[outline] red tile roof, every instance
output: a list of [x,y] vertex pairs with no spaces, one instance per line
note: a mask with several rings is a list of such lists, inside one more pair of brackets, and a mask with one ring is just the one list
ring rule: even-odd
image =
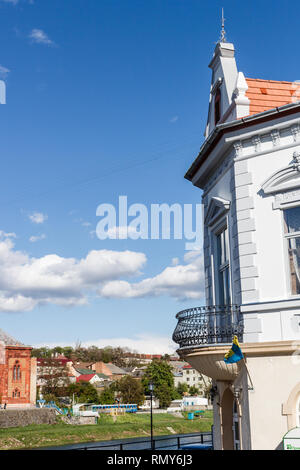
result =
[[265,111],[291,103],[295,102],[300,100],[300,83],[294,82],[280,81],[246,78],[246,80],[248,87],[246,94],[250,101],[250,115],[256,114]]
[[76,377],[76,382],[84,381],[85,382],[89,382],[96,374],[94,373],[92,374],[81,375],[78,377]]

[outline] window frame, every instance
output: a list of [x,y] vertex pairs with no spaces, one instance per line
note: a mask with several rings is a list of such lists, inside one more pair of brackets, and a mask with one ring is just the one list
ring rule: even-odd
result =
[[220,88],[220,85],[216,90],[214,96],[214,122],[215,126],[220,122],[221,118],[221,102],[222,96]]
[[[214,274],[213,278],[214,288],[214,304],[219,306],[228,305],[232,305],[233,300],[232,283],[231,269],[232,269],[231,257],[230,242],[230,234],[228,220],[227,215],[221,222],[218,226],[217,230],[213,231],[214,239],[213,249],[214,259]],[[222,302],[220,298],[221,280],[221,275],[228,269],[229,294],[230,298],[230,302],[226,303],[225,299],[225,295]],[[222,255],[219,252],[219,248],[218,237],[224,232],[226,233],[225,238],[225,242],[226,260],[223,264],[221,258],[219,264],[219,259]],[[222,276],[223,282],[223,295],[225,293],[224,279]]]
[[[300,292],[295,294],[292,291],[292,285],[291,270],[289,254],[289,240],[295,238],[300,238],[300,231],[294,232],[287,232],[286,229],[287,225],[285,216],[286,212],[284,211],[298,207],[300,211],[300,206],[298,203],[297,205],[293,204],[290,204],[281,209],[282,215],[281,220],[282,218],[282,231],[283,235],[284,253],[285,266],[286,276],[286,283],[287,293],[290,298],[300,298]],[[300,280],[299,283],[300,285]]]

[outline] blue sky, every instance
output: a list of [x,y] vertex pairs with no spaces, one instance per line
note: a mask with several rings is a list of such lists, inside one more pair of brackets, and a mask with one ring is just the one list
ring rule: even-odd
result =
[[[204,304],[201,252],[192,258],[186,253],[184,240],[99,240],[94,234],[97,222],[96,209],[100,203],[117,204],[119,195],[128,195],[128,203],[182,203],[200,204],[201,193],[183,178],[202,142],[207,113],[210,78],[209,62],[220,33],[220,10],[224,5],[228,40],[236,45],[238,68],[248,77],[292,81],[300,78],[297,56],[298,28],[298,8],[295,3],[274,1],[253,2],[177,0],[0,0],[0,75],[7,83],[7,104],[0,107],[1,131],[1,184],[0,299],[0,327],[27,344],[75,344],[124,345],[147,352],[172,351],[171,336],[176,323],[174,314],[183,308]],[[136,286],[131,299],[118,292],[119,281]],[[116,280],[114,295],[103,296],[103,285]]]

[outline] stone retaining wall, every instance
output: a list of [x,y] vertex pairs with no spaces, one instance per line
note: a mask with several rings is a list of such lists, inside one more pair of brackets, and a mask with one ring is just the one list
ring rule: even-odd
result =
[[0,428],[21,427],[30,425],[35,424],[54,424],[56,421],[56,415],[54,410],[45,408],[41,409],[36,408],[36,409],[18,409],[13,410],[13,409],[0,410]]

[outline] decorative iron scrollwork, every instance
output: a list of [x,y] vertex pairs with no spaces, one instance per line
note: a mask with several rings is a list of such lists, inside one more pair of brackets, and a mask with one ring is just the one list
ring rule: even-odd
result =
[[176,315],[178,323],[173,334],[173,341],[179,344],[180,348],[185,348],[204,345],[224,343],[230,343],[234,335],[238,336],[238,340],[242,342],[244,328],[239,306],[234,305],[230,306],[215,306],[199,307],[183,310]]

